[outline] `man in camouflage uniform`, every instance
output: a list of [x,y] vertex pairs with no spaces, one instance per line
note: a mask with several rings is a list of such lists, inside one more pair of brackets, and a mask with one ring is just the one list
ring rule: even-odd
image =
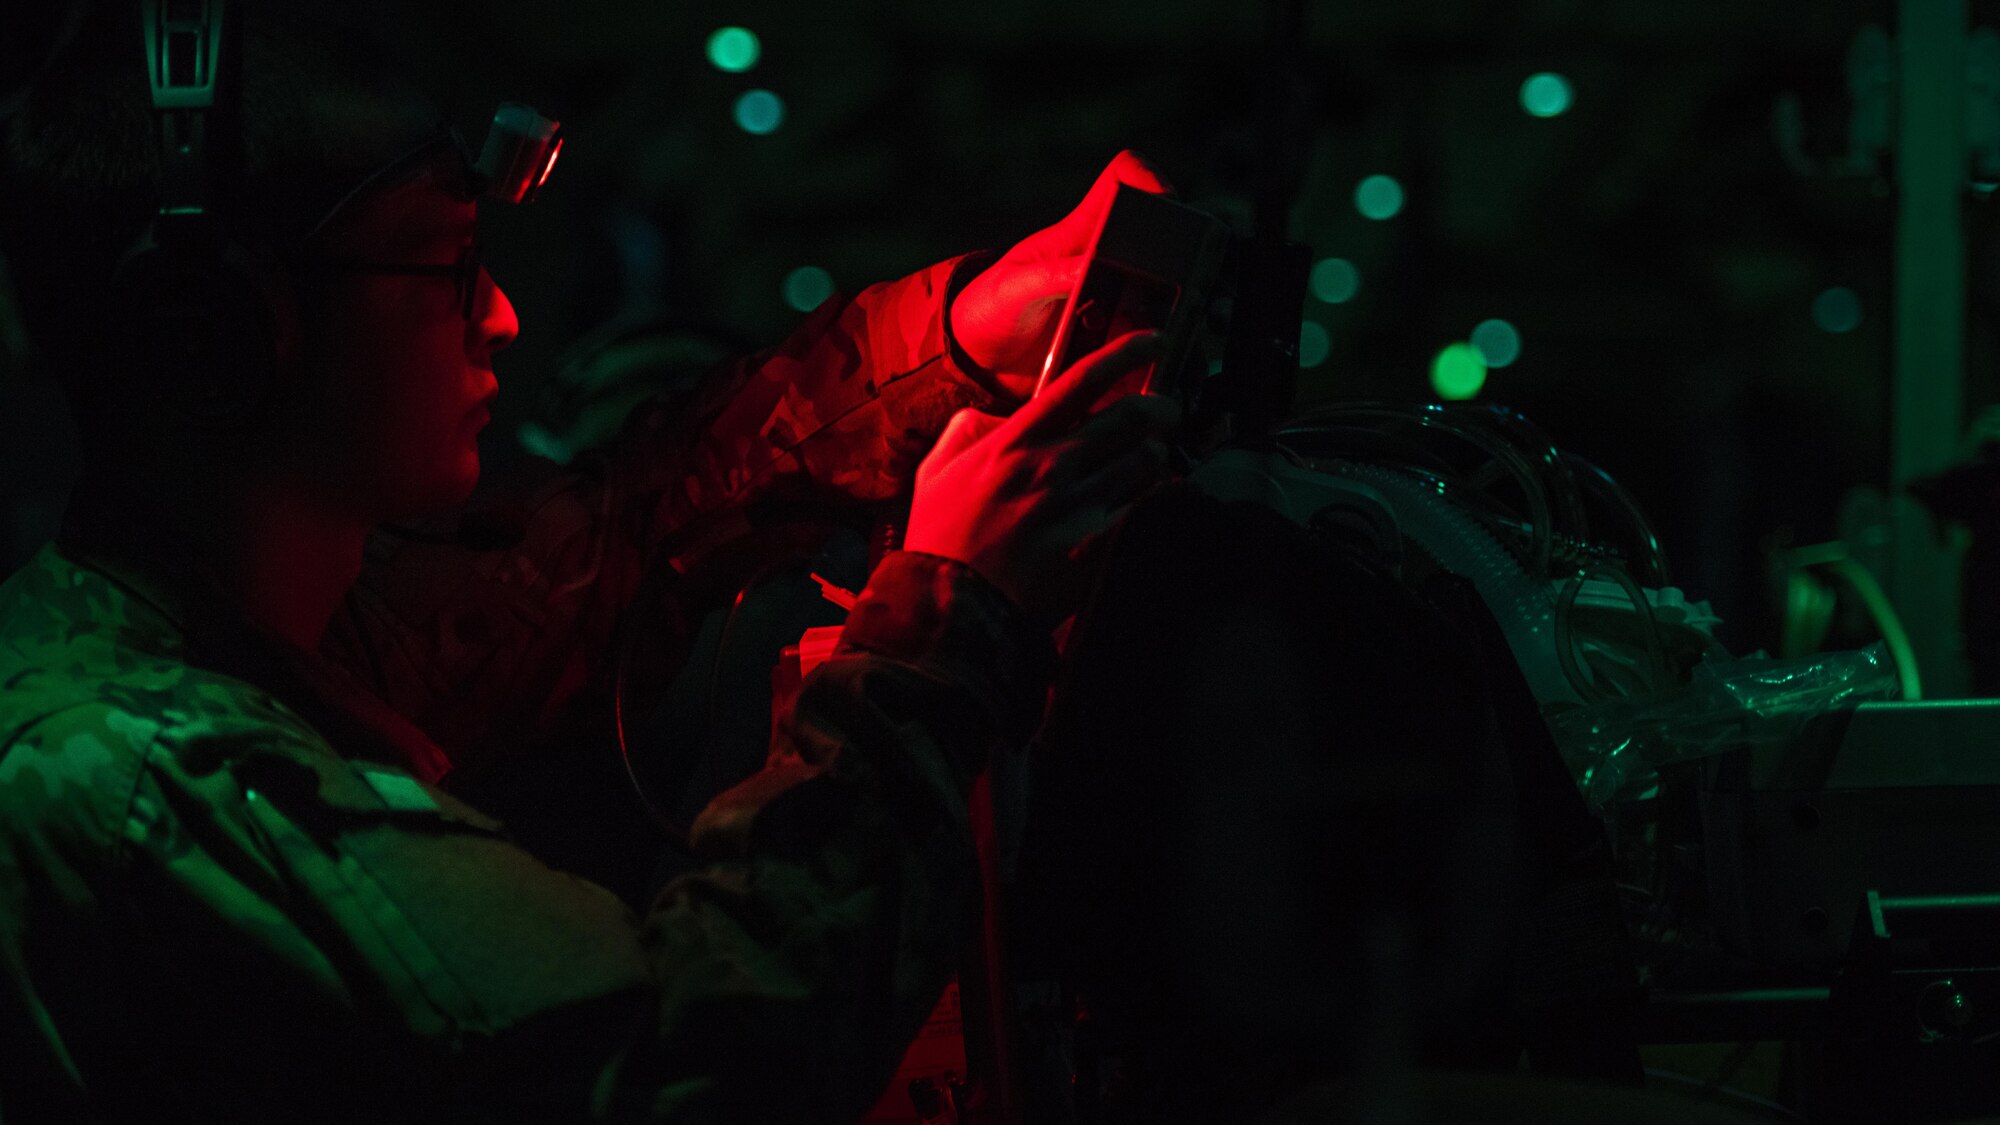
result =
[[[535,500],[522,542],[505,552],[400,558],[364,546],[373,525],[461,500],[472,486],[492,352],[513,338],[513,309],[482,273],[468,305],[438,277],[306,274],[311,256],[445,262],[470,239],[471,207],[446,161],[347,201],[305,246],[281,238],[302,171],[344,184],[407,143],[413,104],[312,39],[251,25],[244,63],[246,166],[233,222],[293,271],[297,308],[275,318],[276,387],[237,425],[194,424],[177,389],[155,387],[148,348],[73,347],[72,393],[88,463],[60,538],[0,587],[0,1120],[850,1120],[870,1103],[943,984],[977,907],[964,795],[992,747],[1023,739],[1036,720],[1050,665],[1049,627],[1074,601],[1071,558],[1161,472],[1170,409],[1134,399],[1090,416],[1085,408],[1152,346],[1133,339],[1094,355],[1009,418],[964,408],[1008,405],[1026,384],[1091,226],[1118,181],[1162,187],[1134,158],[1116,160],[1075,213],[988,265],[953,261],[825,307],[779,349],[731,365],[684,415],[642,408],[615,444]],[[455,757],[547,723],[599,669],[615,621],[677,527],[760,498],[880,499],[915,475],[908,546],[875,570],[832,659],[808,680],[762,771],[716,799],[693,830],[706,869],[670,885],[639,921],[604,889],[542,865],[490,818],[440,788]],[[108,49],[104,66],[61,69],[8,133],[15,201],[34,200],[37,231],[11,230],[10,258],[31,264],[48,341],[109,262],[156,180],[135,59]]]

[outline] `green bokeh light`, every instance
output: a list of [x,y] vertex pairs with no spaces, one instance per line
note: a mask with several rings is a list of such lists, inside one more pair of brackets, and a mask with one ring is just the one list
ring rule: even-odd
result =
[[1816,325],[1826,332],[1838,334],[1852,331],[1860,325],[1862,318],[1862,306],[1858,295],[1854,290],[1844,287],[1834,287],[1821,292],[1813,301],[1812,312]]
[[1532,116],[1546,118],[1558,116],[1570,108],[1573,100],[1573,90],[1568,80],[1561,75],[1551,72],[1541,72],[1532,75],[1524,81],[1520,89],[1520,99],[1523,109]]
[[746,28],[735,26],[727,26],[715,30],[707,41],[707,56],[712,65],[725,72],[738,73],[746,71],[755,66],[761,55],[761,43],[755,33]]
[[1484,321],[1475,327],[1469,337],[1470,344],[1478,352],[1486,367],[1494,369],[1507,367],[1518,359],[1521,349],[1521,338],[1517,329],[1508,321],[1496,318]]
[[737,124],[746,131],[759,136],[773,132],[782,124],[785,114],[784,104],[777,94],[765,89],[754,89],[746,92],[737,100],[734,111],[734,117]]
[[1306,368],[1316,367],[1324,363],[1330,354],[1331,348],[1331,339],[1328,330],[1318,323],[1309,320],[1302,323],[1299,346],[1298,361],[1300,366]]
[[782,292],[786,304],[797,311],[809,312],[819,307],[834,291],[835,287],[833,279],[828,271],[819,267],[807,265],[793,270],[783,279]]
[[1447,400],[1463,400],[1473,398],[1485,384],[1487,366],[1478,350],[1469,343],[1461,342],[1444,347],[1432,364],[1431,379],[1433,388],[1440,397]]
[[1310,275],[1310,290],[1317,299],[1329,304],[1340,304],[1352,299],[1357,292],[1360,281],[1359,272],[1352,262],[1339,258],[1328,258],[1315,264]]
[[1355,193],[1355,206],[1362,215],[1371,220],[1382,221],[1392,218],[1402,210],[1405,200],[1404,190],[1396,179],[1388,175],[1378,174],[1366,177],[1358,184]]

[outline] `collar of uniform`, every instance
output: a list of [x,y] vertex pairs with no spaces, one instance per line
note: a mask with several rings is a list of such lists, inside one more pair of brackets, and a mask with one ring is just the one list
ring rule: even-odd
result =
[[115,642],[148,655],[177,660],[186,658],[187,610],[183,601],[171,588],[144,571],[111,554],[103,553],[64,535],[46,548],[62,566],[58,578],[82,588],[93,580],[112,586],[126,598],[116,621],[105,623],[116,633]]
[[107,523],[88,508],[67,513],[55,549],[81,573],[92,572],[128,593],[147,620],[131,623],[132,634],[122,639],[145,651],[229,676],[266,691],[305,720],[342,756],[380,761],[406,768],[424,781],[437,783],[450,771],[450,757],[423,732],[348,673],[313,653],[305,652],[245,617],[191,553],[177,549],[178,538],[168,529],[155,528],[145,540],[144,561],[131,549],[133,524]]

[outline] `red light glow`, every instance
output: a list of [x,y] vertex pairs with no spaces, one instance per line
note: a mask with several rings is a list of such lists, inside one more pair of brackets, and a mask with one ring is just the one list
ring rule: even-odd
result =
[[542,172],[535,185],[537,192],[544,183],[545,184],[556,163],[561,150],[563,141],[561,137],[557,137],[553,147],[550,151]]

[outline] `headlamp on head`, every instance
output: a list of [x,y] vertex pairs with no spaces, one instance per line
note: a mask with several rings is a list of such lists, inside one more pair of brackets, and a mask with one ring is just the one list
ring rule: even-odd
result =
[[562,146],[559,123],[545,117],[526,105],[510,102],[501,104],[496,112],[474,170],[482,183],[481,196],[509,203],[531,202],[551,172]]
[[296,244],[307,245],[367,200],[419,177],[428,178],[465,201],[492,200],[509,203],[530,203],[550,174],[562,144],[560,124],[521,103],[502,103],[496,112],[479,160],[472,160],[458,131],[443,123],[428,137],[399,156],[379,166],[340,192],[330,207],[320,205],[316,219],[305,226]]

